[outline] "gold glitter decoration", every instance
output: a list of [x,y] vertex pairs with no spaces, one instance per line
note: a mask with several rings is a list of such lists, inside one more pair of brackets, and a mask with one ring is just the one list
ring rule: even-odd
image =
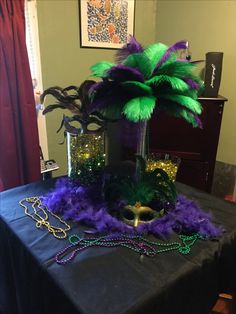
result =
[[67,144],[68,166],[68,176],[74,178],[81,178],[90,176],[93,177],[94,173],[103,169],[105,164],[104,143],[104,135],[100,133],[94,133],[74,135],[67,132]]
[[159,168],[165,171],[169,177],[173,182],[175,181],[178,169],[180,162],[180,158],[176,157],[177,156],[172,156],[168,154],[157,154],[153,153],[148,156],[146,162],[146,167],[147,171],[152,171],[156,169],[157,168]]

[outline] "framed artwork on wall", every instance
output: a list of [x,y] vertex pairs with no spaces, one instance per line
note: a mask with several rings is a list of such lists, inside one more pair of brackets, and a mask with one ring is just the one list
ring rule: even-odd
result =
[[130,35],[134,35],[134,20],[135,0],[79,0],[80,23],[81,47],[105,48],[118,49],[126,44]]

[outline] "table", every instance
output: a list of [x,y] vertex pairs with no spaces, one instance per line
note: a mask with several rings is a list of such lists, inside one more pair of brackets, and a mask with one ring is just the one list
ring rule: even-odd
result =
[[[177,188],[179,192],[199,202],[203,209],[212,210],[215,222],[224,226],[227,230],[223,237],[216,241],[207,241],[199,240],[194,246],[189,255],[181,255],[176,252],[169,252],[152,258],[146,257],[141,261],[138,254],[123,248],[93,248],[83,251],[70,263],[64,266],[59,265],[53,260],[56,253],[67,245],[67,240],[57,240],[44,230],[37,230],[33,221],[25,215],[18,203],[22,198],[37,195],[44,195],[53,187],[55,179],[48,180],[15,188],[1,193],[0,197],[0,314],[7,314],[58,314],[62,313],[71,314],[122,314],[127,313],[190,314],[207,314],[216,302],[219,292],[230,290],[236,290],[236,205],[222,200],[182,184],[177,183]],[[79,232],[80,226],[73,225],[71,233]],[[172,236],[170,240],[174,240],[177,236]]]

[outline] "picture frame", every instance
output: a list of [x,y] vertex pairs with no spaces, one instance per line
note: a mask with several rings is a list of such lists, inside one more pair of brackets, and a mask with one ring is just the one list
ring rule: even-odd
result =
[[128,41],[130,35],[134,36],[134,26],[135,4],[135,0],[79,0],[80,29],[80,46],[88,48],[97,48],[118,49],[124,46]]

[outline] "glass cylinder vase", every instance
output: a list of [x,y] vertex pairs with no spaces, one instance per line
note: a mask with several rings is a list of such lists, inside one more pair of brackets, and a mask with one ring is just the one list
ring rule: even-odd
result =
[[72,179],[79,179],[80,182],[84,184],[89,184],[97,181],[98,178],[103,170],[105,165],[104,142],[104,134],[100,132],[98,133],[84,133],[76,135],[71,133],[67,132],[67,150],[68,172],[68,176]]
[[176,180],[176,177],[181,160],[179,157],[165,153],[157,153],[153,152],[155,153],[150,153],[147,157],[146,163],[147,171],[152,171],[158,168],[159,168],[165,171],[169,177],[173,182]]

